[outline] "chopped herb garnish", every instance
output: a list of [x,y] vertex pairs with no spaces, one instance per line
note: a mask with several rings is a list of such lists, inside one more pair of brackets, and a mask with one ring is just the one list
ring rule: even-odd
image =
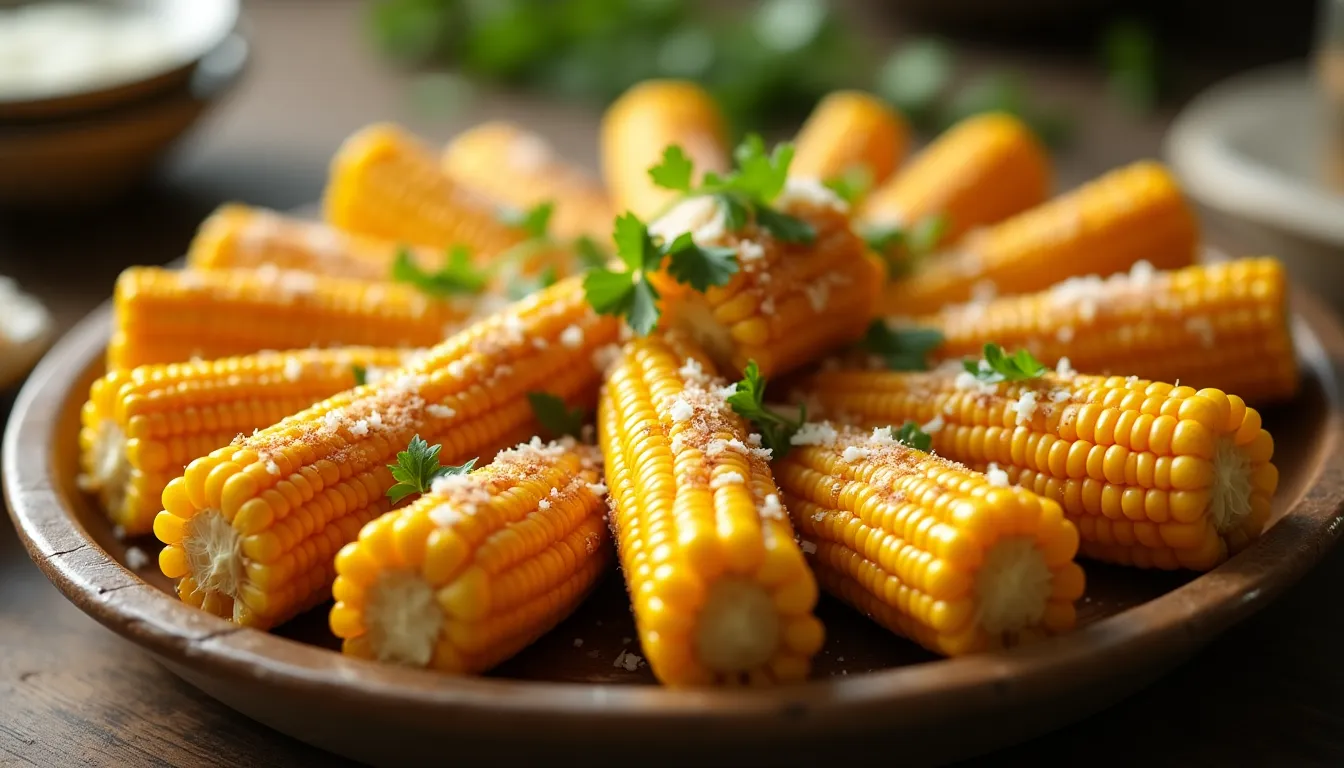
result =
[[736,383],[736,391],[725,399],[735,412],[752,422],[760,432],[763,446],[772,450],[772,459],[779,459],[786,455],[791,448],[790,439],[807,420],[806,405],[801,406],[797,419],[790,419],[766,407],[764,399],[767,382],[761,375],[756,362],[752,359],[744,369],[744,378]]
[[667,273],[677,281],[702,291],[712,286],[725,285],[737,271],[736,251],[730,248],[704,247],[695,244],[687,232],[669,244],[651,236],[646,225],[630,212],[616,219],[613,237],[617,254],[627,269],[619,272],[602,267],[591,269],[584,278],[584,290],[589,303],[598,313],[623,317],[637,334],[646,335],[656,326],[659,315],[657,303],[660,295],[647,278],[649,274],[658,271],[670,256]]
[[584,269],[603,268],[607,263],[609,256],[595,240],[586,234],[575,239],[573,246],[576,254]]
[[576,437],[580,435],[586,419],[585,411],[582,407],[569,408],[563,399],[553,394],[542,392],[528,392],[527,396],[532,409],[539,422],[553,437],[568,435]]
[[860,348],[883,359],[888,369],[896,371],[909,371],[928,370],[928,354],[941,344],[944,337],[938,329],[918,327],[892,329],[882,318],[872,322],[859,344]]
[[396,504],[409,495],[429,491],[435,479],[446,476],[468,474],[472,469],[478,459],[474,458],[458,466],[442,466],[439,461],[440,445],[430,446],[416,434],[411,440],[407,450],[397,453],[397,464],[387,465],[397,482],[385,494]]
[[513,300],[521,299],[556,283],[558,279],[558,274],[555,265],[549,265],[534,276],[515,275],[509,282],[506,289],[507,296]]
[[364,386],[367,382],[367,367],[356,364],[352,366],[352,372],[355,384],[355,386]]
[[887,264],[889,277],[894,278],[908,275],[919,260],[931,253],[938,247],[949,226],[949,221],[945,214],[931,214],[918,220],[910,227],[894,226],[884,226],[870,227],[861,233],[870,248],[882,257]]
[[983,358],[979,360],[968,360],[963,363],[964,369],[982,383],[996,383],[1006,381],[1022,381],[1040,377],[1049,370],[1027,350],[1021,349],[1010,357],[998,344],[988,343],[983,347]]
[[906,421],[899,429],[893,430],[895,439],[909,447],[924,452],[930,452],[932,445],[932,437],[926,433],[914,421]]
[[524,211],[512,209],[502,209],[499,213],[499,217],[502,222],[508,225],[520,228],[528,233],[530,239],[541,239],[546,237],[548,233],[549,223],[554,210],[554,203],[550,201],[544,201]]
[[478,294],[486,287],[489,275],[487,271],[477,268],[472,264],[469,250],[465,246],[457,245],[449,249],[445,263],[437,272],[427,272],[417,264],[409,249],[404,247],[398,249],[392,268],[392,280],[412,285],[427,294],[439,297]]
[[770,204],[783,191],[794,152],[793,144],[781,143],[768,154],[763,140],[758,134],[749,134],[734,152],[737,167],[725,175],[707,171],[698,186],[692,186],[693,164],[677,144],[666,148],[661,162],[649,169],[649,173],[655,184],[686,195],[712,195],[723,211],[728,228],[735,231],[745,226],[751,218],[777,238],[786,242],[809,243],[815,239],[815,229],[806,221],[771,208]]
[[851,205],[857,204],[867,193],[871,188],[873,181],[873,175],[871,169],[865,165],[854,165],[841,174],[824,180],[823,184],[842,199]]

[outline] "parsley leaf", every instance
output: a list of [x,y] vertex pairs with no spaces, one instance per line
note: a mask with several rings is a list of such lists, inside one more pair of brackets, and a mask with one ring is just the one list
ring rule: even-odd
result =
[[842,173],[823,181],[823,185],[852,206],[860,201],[872,187],[873,179],[872,170],[866,165],[859,164],[852,166]]
[[356,387],[366,385],[367,381],[367,367],[356,364],[352,366],[352,372],[355,384]]
[[760,431],[763,446],[772,450],[772,459],[779,459],[786,455],[791,448],[790,439],[807,420],[806,407],[802,407],[796,420],[790,419],[767,408],[764,403],[767,380],[761,376],[757,363],[753,360],[746,365],[743,379],[737,382],[735,392],[727,397],[726,401],[736,413],[752,422]]
[[506,291],[509,298],[513,300],[518,300],[556,283],[558,279],[558,273],[555,265],[549,265],[533,277],[517,275],[511,279],[507,286]]
[[554,211],[554,203],[548,200],[523,211],[512,209],[504,209],[499,212],[499,219],[507,225],[517,227],[526,231],[531,239],[539,239],[547,237],[550,220]]
[[613,238],[617,250],[617,254],[631,271],[656,269],[661,263],[662,255],[655,247],[646,225],[632,213],[628,212],[615,219]]
[[555,437],[566,435],[578,437],[582,430],[586,417],[584,409],[580,407],[570,409],[562,398],[546,392],[528,392],[527,396],[534,414],[545,430]]
[[584,289],[588,303],[600,314],[624,317],[632,329],[639,335],[645,335],[656,326],[659,315],[657,304],[659,294],[647,280],[647,273],[658,269],[667,254],[662,247],[655,245],[644,223],[630,212],[616,218],[613,235],[618,255],[627,268],[623,271],[617,272],[604,267],[593,268],[584,277]]
[[398,249],[392,268],[392,281],[411,284],[424,293],[438,297],[480,293],[486,286],[489,273],[475,267],[471,262],[470,252],[465,246],[457,245],[449,250],[445,264],[436,272],[428,272],[419,267],[408,248],[402,247]]
[[459,466],[442,466],[439,461],[440,445],[430,446],[416,434],[411,440],[406,451],[397,453],[397,464],[387,465],[397,482],[386,493],[394,505],[409,495],[428,492],[436,478],[446,476],[467,474],[472,470],[477,459],[472,459]]
[[799,218],[762,205],[755,208],[757,223],[763,228],[769,231],[778,239],[786,242],[810,244],[816,239],[816,229],[809,223]]
[[914,223],[910,228],[905,239],[906,246],[913,255],[924,255],[932,252],[937,248],[947,231],[949,224],[949,220],[945,214],[937,213],[925,216]]
[[938,329],[916,327],[892,329],[882,318],[872,322],[859,344],[861,348],[884,359],[889,370],[900,371],[928,370],[928,354],[942,343],[944,336]]
[[687,157],[680,146],[673,144],[665,148],[660,163],[649,168],[648,173],[653,182],[658,186],[666,189],[683,192],[689,192],[694,168],[691,159]]
[[1021,349],[1010,357],[998,344],[988,343],[983,348],[983,358],[979,360],[968,360],[963,363],[964,369],[983,383],[996,383],[1006,381],[1022,381],[1040,377],[1049,370],[1027,350]]
[[604,268],[608,260],[608,255],[594,239],[585,234],[575,239],[573,246],[577,256],[584,269]]
[[948,228],[949,221],[945,214],[937,213],[923,217],[908,228],[900,226],[874,226],[864,229],[860,232],[870,249],[882,257],[887,266],[889,279],[907,276],[914,269],[919,260],[931,253],[938,247]]
[[932,436],[926,433],[914,421],[906,421],[899,429],[893,430],[895,439],[909,447],[927,453],[932,449]]
[[703,292],[711,286],[725,286],[738,270],[737,251],[730,247],[701,247],[694,242],[690,233],[686,232],[677,237],[666,249],[671,257],[667,270],[668,274],[681,283]]
[[724,192],[713,195],[724,215],[726,228],[731,231],[739,231],[745,227],[750,219],[751,211],[747,203],[742,200],[739,196]]
[[734,158],[739,168],[727,178],[732,187],[763,204],[772,200],[783,190],[794,153],[794,146],[787,142],[778,144],[770,155],[766,153],[764,141],[758,134],[751,133],[734,149]]

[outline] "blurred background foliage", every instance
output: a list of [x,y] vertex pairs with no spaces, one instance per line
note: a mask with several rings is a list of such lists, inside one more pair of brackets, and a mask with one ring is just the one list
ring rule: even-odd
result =
[[[840,88],[860,88],[879,93],[907,114],[919,129],[931,134],[972,113],[994,110],[1010,111],[1033,125],[1046,141],[1058,145],[1068,140],[1072,121],[1065,110],[1042,99],[1022,73],[1003,68],[967,74],[956,45],[945,36],[907,36],[894,46],[882,44],[829,0],[763,0],[757,3],[718,2],[714,0],[370,0],[369,27],[375,44],[389,59],[424,72],[417,85],[417,98],[427,109],[448,110],[470,96],[474,83],[502,84],[603,106],[635,82],[652,77],[690,78],[705,85],[718,97],[736,132],[796,123],[825,93]],[[1110,94],[1138,112],[1150,110],[1163,98],[1169,67],[1152,20],[1186,1],[1123,3],[1075,0],[1075,14],[1093,18],[1083,34],[1068,28],[1062,36],[1084,47],[1091,64],[1105,69]],[[1185,16],[1207,19],[1202,31],[1228,24],[1224,10],[1234,14],[1240,0],[1219,0]],[[997,8],[1000,19],[1032,17],[1018,0],[1003,0]],[[1018,26],[1009,34],[1025,40],[1033,33]],[[930,7],[943,10],[960,4],[944,2]],[[984,26],[1009,28],[998,21]]]

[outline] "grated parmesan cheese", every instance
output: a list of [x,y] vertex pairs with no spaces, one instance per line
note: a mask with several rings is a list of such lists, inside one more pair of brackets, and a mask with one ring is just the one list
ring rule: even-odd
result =
[[827,422],[809,422],[802,425],[790,439],[790,445],[824,445],[834,442],[838,436],[837,431]]
[[814,207],[829,208],[842,213],[848,213],[849,207],[847,203],[828,187],[813,179],[787,178],[783,191],[774,199],[774,206],[782,211],[789,212],[801,207]]
[[608,493],[608,486],[603,483],[587,483],[586,486],[589,491],[595,495],[600,496],[604,495]]
[[894,435],[892,426],[875,428],[869,438],[869,442],[879,445],[891,445],[897,442]]
[[1010,403],[1010,408],[1016,412],[1016,425],[1029,425],[1035,413],[1037,402],[1037,393],[1033,391],[1027,391],[1022,394],[1019,399]]
[[772,519],[785,519],[786,515],[779,498],[776,494],[770,494],[765,497],[763,505],[760,512],[761,518]]
[[592,354],[592,364],[598,370],[604,372],[614,365],[620,358],[621,354],[621,350],[619,346],[615,344],[608,344],[594,350]]
[[1073,369],[1069,358],[1066,356],[1060,358],[1056,366],[1056,374],[1060,377],[1071,378],[1077,375],[1077,372]]
[[764,258],[765,254],[765,249],[763,245],[753,240],[743,240],[738,243],[738,253],[740,261],[744,264],[758,261]]
[[928,434],[933,434],[942,430],[946,424],[941,413],[935,414],[932,419],[921,426],[920,430]]
[[649,225],[648,232],[651,237],[662,237],[666,242],[670,243],[684,233],[689,232],[693,241],[700,246],[720,245],[727,233],[727,221],[721,205],[712,196],[696,196],[684,200]]
[[445,419],[449,419],[456,415],[456,411],[452,408],[441,404],[431,404],[426,407],[427,413],[434,418]]
[[551,502],[547,499],[544,498],[538,501],[538,508],[541,510],[546,510],[551,508]]
[[304,367],[302,362],[296,356],[290,356],[286,358],[283,370],[283,374],[284,378],[290,381],[296,381],[300,379],[302,375]]
[[678,396],[669,409],[669,416],[676,422],[684,422],[690,420],[694,414],[694,407],[683,398]]
[[350,426],[350,431],[353,436],[364,436],[368,434],[369,430],[368,420],[364,419],[359,419]]
[[268,473],[274,476],[278,476],[281,475],[281,470],[278,464],[272,459],[268,459],[265,466]]
[[584,333],[582,328],[578,325],[570,324],[560,335],[559,340],[564,346],[572,349],[581,347],[584,340]]
[[856,446],[849,446],[844,449],[842,456],[843,460],[847,462],[856,462],[868,458],[871,452],[868,449]]
[[800,549],[806,554],[813,554],[817,551],[817,547],[815,543],[807,540],[800,541]]
[[1002,469],[995,463],[990,463],[987,468],[986,474],[990,485],[994,486],[1005,487],[1009,486],[1009,478],[1007,472]]
[[713,478],[710,484],[710,488],[715,490],[730,485],[739,484],[745,484],[745,479],[740,473],[734,472],[726,472]]

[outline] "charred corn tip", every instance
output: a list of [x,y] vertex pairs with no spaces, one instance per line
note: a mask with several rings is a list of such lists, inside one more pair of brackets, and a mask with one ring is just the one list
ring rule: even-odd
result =
[[344,640],[344,651],[351,655],[454,673],[482,673],[522,649],[569,614],[589,592],[612,561],[610,538],[604,519],[607,510],[598,451],[568,438],[548,444],[534,440],[498,454],[491,464],[467,475],[439,479],[430,492],[405,508],[387,514],[364,526],[357,540],[345,546],[336,558],[335,603],[329,618],[333,632]]
[[1021,489],[996,486],[991,478],[945,459],[913,450],[894,440],[891,427],[869,431],[817,422],[803,426],[793,440],[800,446],[776,465],[781,489],[818,579],[830,591],[889,628],[939,653],[954,655],[1007,646],[1072,628],[1075,618],[1074,601],[1082,594],[1083,574],[1073,560],[1079,545],[1078,533],[1056,503]]
[[856,167],[867,170],[871,185],[881,184],[895,169],[906,153],[909,142],[909,127],[903,118],[882,99],[862,91],[836,91],[822,99],[802,127],[795,142],[796,151],[790,170],[797,177],[823,180],[842,175]]
[[1145,567],[1209,570],[1259,537],[1270,516],[1279,474],[1272,463],[1273,439],[1261,426],[1261,416],[1240,398],[1212,388],[1200,389],[1130,378],[1051,374],[1027,382],[983,384],[967,373],[947,368],[925,373],[837,371],[819,374],[799,391],[825,413],[843,414],[859,423],[886,424],[915,420],[933,434],[933,451],[1059,502],[1082,536],[1081,552],[1090,558]]
[[678,338],[647,337],[629,343],[608,375],[599,404],[598,423],[613,507],[612,525],[644,652],[655,675],[668,685],[765,684],[804,679],[824,637],[823,628],[811,613],[817,597],[815,582],[806,568],[759,441],[722,399],[727,383],[714,377],[712,366],[703,354]]
[[540,429],[526,393],[547,391],[572,405],[592,404],[600,380],[593,353],[614,342],[619,332],[614,318],[597,316],[585,301],[580,279],[571,277],[466,328],[405,367],[374,383],[338,394],[306,410],[192,462],[163,492],[163,511],[155,518],[154,532],[166,544],[159,558],[162,572],[177,581],[182,600],[246,626],[269,628],[328,598],[333,577],[332,558],[367,523],[390,509],[386,492],[395,482],[387,466],[415,435],[442,446],[440,461],[453,465],[526,439]]

